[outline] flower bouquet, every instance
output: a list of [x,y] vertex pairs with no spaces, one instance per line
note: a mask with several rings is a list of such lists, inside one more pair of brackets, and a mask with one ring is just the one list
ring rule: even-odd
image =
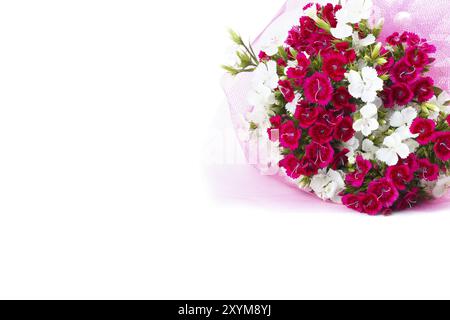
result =
[[271,24],[252,44],[247,44],[237,33],[230,31],[231,37],[237,48],[237,60],[235,64],[223,67],[230,73],[223,81],[230,105],[232,118],[248,160],[264,174],[277,175],[322,199],[342,204],[359,212],[371,215],[386,214],[412,207],[424,201],[443,196],[450,185],[450,95],[445,91],[449,89],[449,23],[443,9],[450,5],[445,1],[402,1],[382,0],[315,1],[292,0],[287,2]]

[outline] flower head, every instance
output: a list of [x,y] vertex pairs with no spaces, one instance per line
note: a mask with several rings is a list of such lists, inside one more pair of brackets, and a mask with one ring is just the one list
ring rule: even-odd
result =
[[304,129],[308,128],[317,121],[319,114],[319,108],[313,107],[309,105],[306,101],[301,101],[297,106],[294,116],[299,122],[299,126]]
[[340,200],[339,194],[344,190],[345,184],[342,177],[340,172],[330,169],[328,171],[322,170],[316,175],[312,178],[310,186],[317,196],[324,200],[331,200],[335,202],[339,202]]
[[313,142],[307,146],[306,145],[305,151],[306,155],[317,167],[321,168],[325,168],[331,164],[333,160],[334,156],[334,150],[329,143],[320,144]]
[[435,134],[435,143],[434,150],[438,158],[443,161],[449,161],[450,159],[450,132],[440,132]]
[[391,207],[399,197],[399,193],[392,181],[387,178],[380,178],[370,183],[368,189],[369,193],[375,194],[384,207],[387,208]]
[[369,103],[363,107],[360,111],[361,115],[361,119],[356,120],[353,125],[353,129],[358,132],[362,132],[364,136],[369,136],[371,133],[379,128],[378,115],[378,110],[375,104]]
[[408,165],[397,165],[395,166],[391,166],[387,168],[386,172],[386,176],[395,186],[398,190],[405,190],[408,183],[412,181],[413,177],[414,177]]
[[304,85],[304,90],[306,99],[311,103],[316,103],[322,106],[326,106],[331,100],[333,95],[333,88],[330,80],[326,74],[320,73],[315,73],[314,75],[306,79]]
[[377,159],[385,163],[390,166],[393,166],[397,164],[400,158],[405,160],[409,156],[410,150],[407,144],[403,143],[403,140],[400,134],[394,132],[393,134],[385,138],[383,143],[384,147],[379,149],[376,154]]
[[297,149],[299,145],[299,141],[301,137],[301,130],[296,128],[294,122],[292,121],[287,121],[287,122],[281,125],[280,128],[280,145],[285,148],[292,150],[296,150]]
[[364,67],[360,73],[353,70],[350,71],[347,77],[350,83],[349,88],[349,93],[355,98],[360,98],[364,102],[371,103],[375,100],[377,96],[377,92],[383,90],[383,80],[379,78],[376,69],[369,67]]
[[433,120],[421,118],[416,118],[412,123],[410,128],[410,132],[414,134],[418,134],[419,135],[416,139],[418,143],[422,145],[426,145],[430,143],[433,139],[436,126],[436,124]]
[[435,164],[431,163],[432,162],[428,159],[420,159],[418,160],[419,168],[419,176],[424,180],[432,182],[432,181],[436,181],[439,177],[439,166]]
[[372,168],[372,164],[370,161],[366,160],[361,156],[358,156],[356,159],[357,168],[355,172],[349,173],[346,177],[346,183],[354,187],[359,188],[363,185],[366,176]]

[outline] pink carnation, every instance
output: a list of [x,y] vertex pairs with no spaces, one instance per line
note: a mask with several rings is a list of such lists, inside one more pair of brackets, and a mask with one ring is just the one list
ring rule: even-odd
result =
[[366,160],[360,155],[356,157],[356,164],[357,168],[356,168],[355,172],[347,174],[346,179],[346,183],[354,187],[358,188],[362,186],[366,177],[366,176],[372,168],[372,164],[370,161]]
[[410,128],[411,133],[415,134],[419,134],[418,138],[416,139],[418,143],[422,145],[426,145],[430,143],[433,139],[436,126],[435,122],[433,120],[421,118],[416,118],[413,122]]
[[418,68],[414,66],[409,65],[406,61],[407,60],[403,59],[401,60],[395,64],[391,71],[391,77],[394,83],[410,83],[414,81],[418,76],[421,70]]
[[289,80],[280,80],[279,83],[279,89],[287,102],[292,102],[295,98],[295,94],[292,86]]
[[298,179],[301,175],[300,166],[300,162],[293,154],[289,154],[283,159],[278,163],[280,167],[285,169],[288,176],[294,179]]
[[406,188],[408,183],[412,181],[414,176],[413,175],[410,169],[407,165],[397,165],[395,166],[391,166],[387,168],[386,173],[386,177],[391,181],[392,181],[395,186],[398,190],[405,190]]
[[313,142],[305,147],[306,156],[319,168],[325,168],[329,166],[333,162],[334,154],[334,150],[329,143],[320,144]]
[[317,121],[317,119],[319,115],[319,109],[315,107],[311,107],[309,104],[304,101],[299,103],[295,112],[294,116],[299,122],[299,126],[304,129],[308,128]]
[[326,106],[331,100],[333,95],[333,88],[330,80],[328,76],[322,73],[315,73],[314,75],[306,79],[304,84],[304,88],[305,96],[308,101],[312,103],[316,103],[322,106]]
[[391,207],[399,197],[399,193],[394,185],[389,179],[385,178],[380,178],[380,179],[373,181],[369,184],[368,191],[376,195],[384,207],[387,208]]
[[413,88],[415,96],[417,96],[418,100],[418,101],[422,103],[430,100],[434,95],[434,83],[433,79],[429,77],[424,77],[426,78],[421,78],[418,80],[413,84]]
[[301,137],[301,130],[296,128],[294,122],[292,121],[288,121],[280,126],[280,145],[285,148],[287,148],[291,150],[293,150],[297,149],[299,145],[299,141]]
[[321,144],[330,142],[332,139],[333,132],[333,128],[322,123],[317,123],[310,128],[308,132],[309,135],[312,139],[314,141]]
[[450,132],[440,132],[435,134],[435,143],[434,150],[438,158],[443,161],[449,161],[450,159]]
[[429,159],[420,159],[419,162],[419,167],[420,175],[421,179],[423,179],[427,181],[436,181],[439,177],[439,166],[435,164],[431,163]]

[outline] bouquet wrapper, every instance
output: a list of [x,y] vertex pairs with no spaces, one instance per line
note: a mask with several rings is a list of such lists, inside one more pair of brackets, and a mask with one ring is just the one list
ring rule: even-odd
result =
[[[379,22],[383,17],[384,21],[383,31],[378,40],[384,42],[387,36],[395,32],[402,33],[406,31],[415,33],[437,47],[437,50],[432,68],[428,75],[434,79],[436,85],[449,93],[450,87],[450,20],[447,15],[450,10],[450,0],[373,0],[374,8],[370,22],[374,24]],[[251,87],[252,74],[242,73],[236,76],[225,75],[222,80],[222,85],[227,97],[232,123],[236,131],[242,130],[242,118],[252,111],[252,107],[246,99]],[[257,54],[262,45],[275,35],[283,35],[287,37],[288,32],[294,25],[298,25],[299,19],[303,14],[303,8],[312,0],[287,0],[269,24],[255,39],[252,43]],[[247,184],[252,184],[252,189],[259,190],[269,199],[277,200],[282,197],[287,202],[292,199],[298,199],[299,193],[288,189],[294,189],[293,179],[288,179],[281,170],[279,174],[271,175],[271,179],[256,179],[255,175],[248,173],[249,177],[240,179],[246,179]],[[432,202],[426,202],[420,207],[429,206],[447,208],[450,199],[448,195]],[[249,157],[250,142],[240,141],[241,146],[248,163],[261,170],[256,162]],[[336,0],[320,0],[315,2],[323,5],[327,3],[338,4]],[[302,204],[308,203],[307,193],[303,193]],[[281,184],[292,188],[276,188]],[[247,181],[254,178],[254,182]],[[282,194],[277,197],[277,192]]]

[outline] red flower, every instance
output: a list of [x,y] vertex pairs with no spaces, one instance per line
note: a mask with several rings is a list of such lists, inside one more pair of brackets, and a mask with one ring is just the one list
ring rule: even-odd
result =
[[310,177],[317,174],[319,169],[311,159],[305,156],[305,157],[302,158],[300,162],[300,169],[301,175],[305,176]]
[[432,78],[428,77],[424,78],[421,78],[415,82],[413,86],[414,94],[418,97],[418,101],[422,103],[423,102],[429,101],[434,95],[434,82]]
[[334,159],[331,165],[332,169],[334,170],[338,170],[344,167],[348,164],[348,159],[347,155],[349,152],[349,150],[347,149],[343,149],[343,150],[334,156]]
[[319,114],[319,109],[315,107],[311,107],[307,102],[303,101],[301,102],[300,102],[296,109],[294,116],[299,122],[299,126],[304,129],[306,129],[316,122]]
[[402,164],[407,165],[410,169],[411,173],[414,174],[418,169],[419,171],[419,166],[417,156],[413,153],[411,153],[406,159],[402,159],[400,160],[400,164]]
[[352,98],[348,91],[346,87],[340,87],[334,92],[332,102],[334,106],[337,110],[342,110],[345,112],[350,113],[354,113],[356,110],[356,105],[350,102],[351,98]]
[[397,189],[394,185],[389,179],[385,178],[381,178],[371,182],[368,188],[368,192],[375,194],[384,207],[387,208],[391,207],[399,197],[399,193]]
[[291,150],[293,150],[297,149],[299,145],[299,141],[301,137],[301,130],[296,128],[294,122],[292,121],[288,121],[280,126],[280,145],[285,148],[287,148]]
[[329,3],[323,7],[323,13],[322,13],[324,20],[328,21],[332,28],[334,28],[337,26],[336,13],[336,12],[342,8],[342,6],[340,5],[333,6],[333,5]]
[[391,71],[391,77],[394,83],[410,83],[416,79],[419,74],[421,70],[414,66],[410,66],[406,61],[407,60],[403,59],[401,60],[395,64]]
[[274,142],[279,141],[279,129],[281,125],[282,121],[282,117],[278,115],[270,118],[271,128],[270,128],[267,130],[269,137],[270,140]]
[[386,173],[386,177],[392,181],[396,188],[400,190],[404,190],[406,189],[406,185],[413,180],[413,175],[410,169],[407,165],[397,165],[395,166],[391,166],[387,168]]
[[332,139],[333,132],[333,128],[324,124],[320,123],[317,123],[310,128],[308,132],[309,135],[312,139],[314,141],[321,144],[330,142]]
[[278,128],[276,129],[280,128],[282,121],[282,117],[279,115],[277,115],[270,118],[271,127],[272,126],[274,128]]
[[436,134],[435,135],[435,143],[434,150],[438,158],[443,161],[447,161],[450,160],[450,132],[440,132]]
[[414,96],[414,94],[409,87],[409,86],[403,83],[399,83],[392,86],[392,94],[395,102],[400,106],[404,106],[406,105],[413,100]]
[[378,73],[380,76],[386,74],[388,74],[391,70],[395,63],[395,59],[392,57],[390,57],[385,64],[381,65],[382,66],[377,66],[376,69]]
[[367,193],[369,194],[364,194],[360,195],[361,197],[362,212],[367,214],[370,215],[376,215],[380,213],[383,208],[382,203],[381,203],[376,195],[372,193]]
[[396,32],[394,33],[388,37],[387,36],[386,42],[393,46],[396,46],[402,43],[402,41],[398,32]]
[[301,175],[300,166],[300,162],[293,154],[289,154],[283,159],[278,163],[280,167],[285,169],[288,176],[294,179],[298,179]]
[[418,45],[419,44],[421,40],[419,36],[417,34],[409,32],[405,32],[401,35],[400,39],[401,37],[402,42],[406,42],[408,45],[413,47]]
[[308,69],[311,63],[309,59],[303,53],[299,53],[297,57],[297,59],[298,65],[294,68],[288,68],[286,72],[287,77],[292,79],[299,80],[303,79],[306,75],[308,71]]
[[450,115],[448,116],[447,116],[446,120],[449,126],[450,126]]
[[430,63],[428,54],[424,52],[424,51],[417,47],[412,47],[407,49],[405,54],[406,60],[411,66],[414,66],[418,68],[422,68],[426,66],[426,65]]
[[335,45],[336,51],[337,49],[339,53],[347,59],[346,64],[348,64],[354,62],[356,59],[357,58],[355,50],[351,48],[348,42],[338,42],[340,43],[336,43]]
[[419,134],[418,138],[416,139],[418,143],[422,145],[426,145],[430,143],[433,139],[436,126],[435,122],[433,120],[429,119],[420,118],[416,118],[413,122],[410,128],[411,133],[415,134]]
[[360,155],[356,157],[356,162],[357,168],[355,172],[347,174],[346,178],[345,176],[346,183],[356,188],[360,188],[363,184],[366,177],[366,176],[372,168],[372,164],[370,161],[366,160]]
[[333,80],[338,82],[344,79],[346,71],[347,70],[343,67],[347,64],[347,59],[342,55],[338,53],[331,53],[326,55],[323,59],[323,64],[322,68],[324,72],[325,73]]
[[336,128],[334,132],[334,137],[336,140],[340,140],[344,142],[348,141],[354,136],[355,132],[353,128],[353,118],[349,116],[345,117],[343,117],[338,123]]
[[308,101],[312,103],[316,103],[322,106],[325,106],[331,101],[333,93],[333,88],[330,79],[325,74],[321,73],[315,73],[314,75],[306,79],[304,86],[304,90],[305,96]]
[[362,199],[364,198],[359,195],[352,194],[348,194],[344,196],[343,195],[342,201],[345,206],[351,209],[355,210],[359,212],[363,212],[363,210]]
[[292,102],[295,98],[295,94],[291,84],[288,80],[280,80],[279,83],[279,89],[287,102]]
[[387,87],[388,88],[384,88],[384,89],[381,93],[381,98],[383,102],[385,108],[393,108],[395,105],[394,93],[392,89]]
[[420,175],[421,179],[423,179],[427,181],[436,181],[439,177],[439,166],[435,164],[431,163],[429,159],[421,159],[418,161],[420,169]]
[[335,128],[338,124],[339,121],[341,117],[338,118],[332,110],[326,110],[322,108],[319,108],[319,116],[317,121],[333,128]]
[[403,210],[408,209],[413,207],[418,203],[419,197],[419,189],[415,188],[414,188],[405,195],[398,203],[396,207],[397,210]]
[[260,51],[259,55],[258,56],[258,57],[260,61],[261,62],[268,61],[270,60],[270,56],[267,55],[264,51]]
[[305,152],[307,157],[319,168],[325,168],[332,163],[334,155],[334,150],[329,143],[324,144],[320,144],[313,142],[307,146],[306,145]]
[[282,58],[279,58],[277,61],[277,65],[282,67],[286,67],[287,66],[287,62]]

